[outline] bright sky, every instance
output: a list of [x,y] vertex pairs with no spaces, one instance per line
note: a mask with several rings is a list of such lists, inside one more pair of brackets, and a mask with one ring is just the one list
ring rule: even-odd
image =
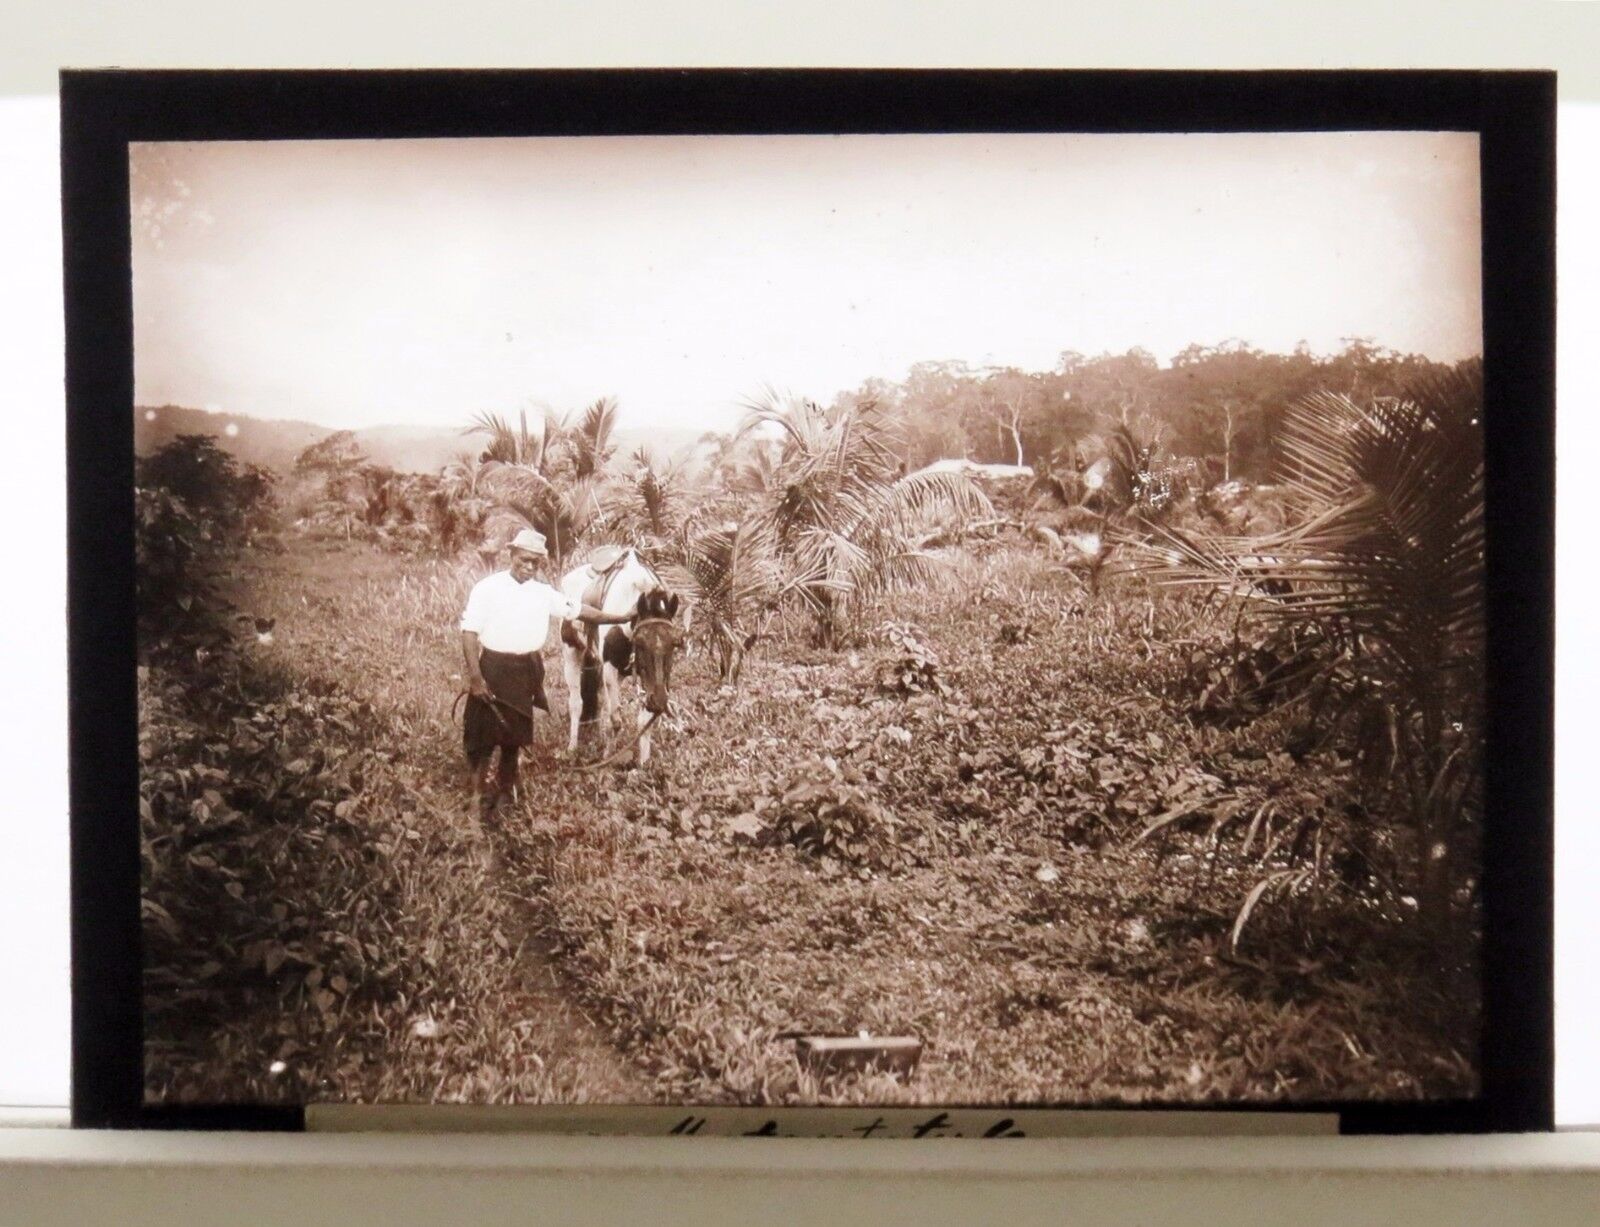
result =
[[1478,159],[1474,133],[1337,133],[1333,134],[668,137],[139,145],[132,149],[136,399],[355,428],[386,423],[458,424],[475,413],[544,404],[568,411],[604,394],[619,397],[623,427],[726,428],[765,386],[826,400],[872,375],[897,380],[922,359],[1050,369],[1063,349],[1092,354],[1144,346],[1164,361],[1187,345],[1240,338],[1267,349],[1333,351],[1350,335],[1447,361],[1481,351]]

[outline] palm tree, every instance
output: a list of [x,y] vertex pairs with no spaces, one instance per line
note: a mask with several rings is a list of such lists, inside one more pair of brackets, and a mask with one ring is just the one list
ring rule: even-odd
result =
[[755,438],[740,434],[735,437],[736,446],[722,465],[723,482],[731,492],[743,495],[752,495],[763,499],[772,494],[781,481],[779,473],[784,447],[778,440],[767,438]]
[[668,538],[684,519],[685,503],[693,483],[693,475],[687,463],[672,461],[659,465],[642,444],[631,456],[632,474],[625,484],[619,482],[617,497],[613,500],[609,516],[616,526],[631,537]]
[[479,460],[530,466],[545,475],[551,472],[567,434],[565,418],[546,408],[541,411],[541,423],[538,435],[529,431],[527,410],[520,411],[518,424],[514,428],[498,414],[487,412],[476,415],[462,434],[488,434],[489,440]]
[[463,431],[462,435],[487,434],[490,438],[479,457],[480,462],[486,463],[492,461],[507,464],[519,464],[532,463],[539,447],[539,441],[529,433],[525,411],[520,414],[519,425],[514,428],[500,415],[489,412],[478,413]]
[[573,460],[575,476],[580,480],[594,476],[604,469],[616,448],[611,439],[616,425],[618,406],[615,398],[601,397],[586,408],[575,426],[567,430],[565,437]]
[[464,453],[442,469],[438,486],[432,498],[432,518],[440,552],[447,556],[455,554],[465,540],[476,536],[493,504],[478,488],[485,466],[478,456]]
[[1121,512],[1149,507],[1153,490],[1154,471],[1160,455],[1162,439],[1159,429],[1146,433],[1124,421],[1086,441],[1086,450],[1097,457],[1097,463],[1090,466],[1090,471],[1099,474],[1098,485],[1091,486],[1087,501],[1096,502],[1107,512]]
[[1158,529],[1143,547],[1147,569],[1170,581],[1219,585],[1266,617],[1305,628],[1326,648],[1312,694],[1327,696],[1336,671],[1345,702],[1320,711],[1329,732],[1353,726],[1360,730],[1357,750],[1371,777],[1402,805],[1413,827],[1418,899],[1431,922],[1449,919],[1456,877],[1451,859],[1477,804],[1485,646],[1484,499],[1481,362],[1415,383],[1407,397],[1363,405],[1344,395],[1317,393],[1287,410],[1279,441],[1288,464],[1284,481],[1296,522],[1291,529],[1243,540]]
[[881,594],[927,583],[933,578],[936,557],[914,543],[932,522],[993,514],[988,499],[966,475],[949,471],[904,473],[899,438],[887,416],[871,401],[825,409],[806,399],[780,399],[771,394],[749,404],[739,435],[777,434],[779,444],[771,471],[761,474],[767,493],[761,514],[779,552],[803,579],[798,589],[815,617],[818,642],[836,644],[844,617],[858,612]]
[[[603,400],[590,407],[578,429],[568,430],[562,417],[546,409],[539,434],[530,432],[525,411],[515,429],[497,414],[479,414],[463,432],[489,434],[489,443],[470,478],[474,494],[509,513],[514,522],[535,528],[545,536],[552,558],[559,563],[573,552],[602,517],[607,483],[600,466],[610,454],[609,435],[615,412],[615,406]],[[572,476],[565,476],[558,462],[565,451],[574,456]],[[466,481],[469,475],[462,467],[455,480]]]
[[766,620],[786,594],[795,588],[798,580],[786,573],[769,523],[753,518],[737,523],[730,522],[696,532],[687,524],[680,528],[669,558],[659,567],[662,580],[688,600],[696,632],[704,634],[717,661],[720,681],[730,685],[737,683],[745,655],[759,638]]
[[559,564],[581,545],[601,519],[605,508],[606,482],[599,476],[570,480],[547,477],[531,466],[503,465],[492,461],[485,464],[478,486],[496,506],[512,513],[526,526],[536,529],[544,536],[552,559]]

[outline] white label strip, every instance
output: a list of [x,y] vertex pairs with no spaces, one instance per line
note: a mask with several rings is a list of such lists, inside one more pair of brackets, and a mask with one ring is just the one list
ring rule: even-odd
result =
[[623,1136],[735,1136],[821,1138],[1018,1138],[1177,1136],[1331,1136],[1339,1133],[1337,1113],[1298,1112],[889,1108],[881,1109],[777,1108],[448,1105],[307,1105],[304,1120],[310,1132],[513,1132]]

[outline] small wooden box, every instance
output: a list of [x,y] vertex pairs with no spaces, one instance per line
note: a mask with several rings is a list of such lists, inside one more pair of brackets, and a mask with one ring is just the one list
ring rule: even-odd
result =
[[909,1036],[880,1036],[876,1037],[803,1035],[795,1038],[796,1054],[802,1067],[816,1075],[828,1075],[869,1070],[898,1073],[908,1078],[915,1072],[922,1052],[922,1041]]

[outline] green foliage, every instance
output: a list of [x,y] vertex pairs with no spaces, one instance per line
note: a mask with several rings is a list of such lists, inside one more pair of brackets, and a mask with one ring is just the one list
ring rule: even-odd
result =
[[880,691],[900,694],[945,693],[948,689],[940,675],[939,654],[926,642],[925,633],[912,624],[889,622],[878,628],[878,636],[894,651],[892,656],[877,663],[876,684]]
[[1191,719],[1233,728],[1254,721],[1280,705],[1304,697],[1314,677],[1324,669],[1328,645],[1313,629],[1248,622],[1236,628],[1235,635],[1221,643],[1189,644],[1184,660],[1184,672],[1171,689],[1172,696],[1184,704]]
[[1126,423],[1118,423],[1103,434],[1090,439],[1085,447],[1096,459],[1086,483],[1091,485],[1085,499],[1086,503],[1110,512],[1135,512],[1147,514],[1158,511],[1171,495],[1157,481],[1157,471],[1161,456],[1161,440],[1159,432],[1147,434]]
[[954,472],[906,472],[896,453],[898,436],[889,417],[873,403],[824,409],[809,401],[771,399],[751,404],[741,434],[777,432],[782,444],[761,513],[798,581],[798,590],[814,615],[817,641],[828,646],[838,642],[844,620],[863,611],[879,596],[928,584],[935,572],[936,558],[915,543],[928,525],[991,513],[989,501],[967,476]]
[[[1301,1100],[1472,1094],[1476,980],[1416,950],[1404,900],[1365,879],[1345,889],[1281,884],[1262,890],[1234,949],[1230,931],[1257,880],[1287,870],[1341,874],[1343,815],[1359,782],[1337,754],[1283,755],[1283,728],[1270,716],[1224,729],[1192,724],[1154,698],[1183,669],[1183,641],[1224,636],[1194,596],[1112,576],[1100,602],[1063,602],[1057,565],[1035,547],[1000,541],[959,557],[956,583],[919,593],[915,639],[939,657],[949,693],[878,694],[875,667],[901,650],[890,640],[823,656],[782,635],[746,668],[755,684],[719,693],[709,664],[691,657],[675,698],[687,727],[660,735],[650,769],[608,779],[547,771],[541,745],[519,810],[484,830],[450,774],[457,745],[447,710],[459,650],[447,628],[475,572],[468,567],[301,541],[299,557],[251,555],[252,604],[292,625],[294,675],[220,675],[198,688],[153,672],[140,697],[150,798],[161,805],[152,840],[177,821],[188,840],[213,788],[234,813],[198,849],[155,846],[163,887],[150,899],[181,926],[171,942],[150,907],[146,925],[166,971],[148,981],[153,1089],[195,1100],[263,1099],[308,1087],[330,1099],[755,1103]],[[915,1079],[808,1077],[778,1035],[795,1030],[918,1035],[928,1047]],[[892,813],[894,862],[875,862],[872,844]],[[229,792],[275,779],[285,788],[278,802]],[[189,860],[192,850],[239,874],[242,901],[226,890],[230,876]],[[1369,856],[1386,873],[1394,851],[1379,838]],[[1175,809],[1185,814],[1140,843],[1137,836]],[[1030,635],[1003,643],[1000,628],[1026,622]],[[200,930],[203,951],[178,961]]]
[[547,408],[541,415],[541,428],[537,436],[529,431],[526,410],[520,414],[517,426],[513,427],[499,415],[487,412],[477,415],[463,432],[467,435],[483,434],[489,437],[478,459],[482,463],[492,462],[531,467],[542,474],[550,472],[559,455],[566,433],[565,419]]
[[169,645],[185,646],[222,633],[224,608],[212,581],[213,560],[217,551],[210,529],[191,513],[182,500],[163,489],[135,488],[135,550],[138,584],[139,641],[143,652]]
[[[156,1100],[171,1103],[354,1101],[560,1101],[582,1093],[629,1098],[634,1084],[597,1037],[580,1056],[582,1019],[574,1014],[528,1022],[541,1003],[522,963],[531,944],[525,922],[481,857],[480,835],[460,818],[433,745],[422,743],[425,762],[411,765],[418,744],[395,707],[377,708],[344,686],[281,673],[269,663],[221,651],[206,660],[198,676],[155,666],[141,673],[141,836],[146,1090]],[[544,1058],[558,1042],[569,1050],[563,1069],[547,1071]]]
[[619,483],[605,510],[608,527],[628,540],[638,543],[653,544],[665,542],[685,526],[696,508],[696,475],[684,461],[660,462],[642,445],[630,457],[632,471]]
[[[553,559],[559,564],[590,541],[592,534],[603,527],[613,495],[611,473],[606,469],[615,449],[611,439],[618,409],[614,399],[602,398],[590,404],[574,426],[551,410],[545,410],[539,433],[530,432],[525,411],[514,429],[498,414],[479,414],[463,433],[488,435],[488,442],[479,457],[471,482],[473,497],[486,500],[487,510],[475,505],[471,512],[475,524],[491,536],[496,518],[508,530],[499,535],[507,540],[520,527],[532,527],[544,534]],[[488,548],[503,546],[505,540],[486,540]]]
[[[181,1098],[283,1095],[262,1059],[286,1060],[294,1090],[367,1098],[693,1098],[696,1102],[911,1102],[1004,1095],[1041,1099],[1347,1098],[1471,1093],[1476,1000],[1470,946],[1418,942],[1412,883],[1439,863],[1468,918],[1481,734],[1481,479],[1471,398],[1443,386],[1387,401],[1415,363],[1362,346],[1325,360],[1221,346],[1161,366],[1147,353],[1064,359],[1044,374],[923,363],[900,385],[877,381],[830,407],[773,398],[754,404],[740,434],[703,440],[695,462],[613,454],[614,402],[596,401],[576,422],[479,419],[487,446],[434,479],[354,463],[310,464],[335,542],[299,540],[290,560],[245,557],[244,592],[292,629],[292,674],[228,650],[157,661],[141,684],[154,1085]],[[688,658],[650,769],[606,780],[545,770],[542,745],[513,820],[484,830],[447,780],[458,746],[445,699],[460,686],[456,618],[476,563],[380,554],[494,545],[526,523],[544,531],[558,560],[602,539],[637,541],[693,612],[688,631],[710,652]],[[151,610],[222,609],[221,564],[252,517],[140,485],[140,567]],[[775,1037],[795,1029],[917,1033],[930,1054],[915,1082],[812,1079]],[[532,979],[560,983],[632,1058],[591,1036],[603,1074],[574,1079],[573,1034]],[[958,455],[1038,467],[995,505],[970,478],[922,465]],[[1165,567],[1163,588],[1105,566],[1114,524],[1122,545]],[[1262,476],[1270,462],[1288,469],[1282,493],[1203,489],[1224,473]],[[560,967],[529,970],[530,949],[551,950]],[[214,458],[197,451],[184,471],[215,472]],[[1320,379],[1337,395],[1292,401]]]
[[135,486],[148,490],[162,490],[183,503],[190,513],[205,523],[220,544],[239,542],[250,530],[264,527],[273,503],[274,474],[255,465],[242,464],[207,434],[180,435],[136,464]]
[[334,432],[301,451],[294,464],[294,471],[298,474],[336,474],[351,471],[366,463],[367,457],[358,444],[352,431],[344,430]]
[[597,475],[605,468],[615,450],[611,437],[615,429],[618,407],[614,398],[600,398],[587,407],[576,425],[567,435],[570,446],[574,477],[580,481]]
[[[395,951],[353,938],[329,942],[322,936],[333,926],[361,934],[363,917],[378,924],[396,901],[394,876],[385,876],[373,851],[374,831],[357,815],[378,759],[375,750],[330,754],[330,742],[377,741],[370,707],[347,697],[301,690],[247,707],[219,700],[241,682],[241,663],[225,651],[206,662],[204,689],[162,674],[147,677],[140,693],[144,728],[141,822],[146,983],[152,987],[146,1029],[158,1046],[173,1028],[260,1010],[270,1016],[250,1047],[270,1054],[251,1063],[250,1082],[261,1101],[290,1101],[316,1089],[296,1076],[273,1078],[267,1064],[275,1056],[303,1070],[300,1053],[333,1044],[344,1014],[365,1011],[383,982],[410,977]],[[195,1054],[163,1051],[146,1072],[150,1082],[180,1099],[203,1099],[206,1086],[235,1075],[231,1061],[214,1068]]]
[[789,844],[821,860],[866,869],[890,869],[905,862],[905,854],[897,842],[897,820],[892,812],[876,800],[860,770],[842,766],[831,757],[812,757],[799,764],[775,805],[765,812],[768,839]]
[[1368,784],[1399,805],[1415,841],[1412,875],[1428,916],[1439,926],[1450,926],[1464,887],[1461,848],[1471,842],[1476,821],[1484,675],[1484,567],[1481,367],[1469,364],[1447,375],[1418,380],[1407,397],[1360,404],[1346,396],[1316,394],[1295,405],[1284,418],[1285,491],[1297,522],[1280,533],[1244,540],[1197,532],[1158,529],[1153,543],[1133,543],[1151,574],[1168,582],[1210,585],[1269,623],[1304,629],[1315,652],[1303,658],[1297,676],[1323,743],[1346,737],[1365,766]]
[[659,573],[666,584],[689,602],[692,632],[708,646],[717,663],[719,681],[727,685],[737,683],[746,653],[753,647],[779,603],[792,586],[777,553],[770,526],[753,520],[693,530],[687,525],[681,527],[669,552],[660,560]]
[[227,640],[229,607],[217,588],[218,573],[253,535],[268,524],[273,507],[273,477],[263,469],[239,464],[208,435],[182,435],[136,464],[134,517],[139,639],[141,653],[187,650]]
[[1054,370],[976,369],[957,362],[919,362],[899,384],[876,378],[840,398],[839,405],[877,404],[891,415],[901,433],[900,455],[913,470],[938,459],[964,457],[983,462],[1031,464],[1036,469],[1123,424],[1149,435],[1159,429],[1172,456],[1214,459],[1216,472],[1206,474],[1206,483],[1236,479],[1263,481],[1279,467],[1285,408],[1313,391],[1324,390],[1364,401],[1376,396],[1398,396],[1419,377],[1448,369],[1415,355],[1403,355],[1354,337],[1339,352],[1318,357],[1302,346],[1290,354],[1268,354],[1233,339],[1214,346],[1190,345],[1163,366],[1144,349],[1090,357],[1074,352],[1063,353]]
[[479,486],[497,508],[513,516],[506,539],[519,527],[533,527],[545,537],[551,558],[559,565],[587,542],[593,529],[603,522],[607,489],[605,478],[596,474],[582,479],[546,475],[534,466],[486,462]]

